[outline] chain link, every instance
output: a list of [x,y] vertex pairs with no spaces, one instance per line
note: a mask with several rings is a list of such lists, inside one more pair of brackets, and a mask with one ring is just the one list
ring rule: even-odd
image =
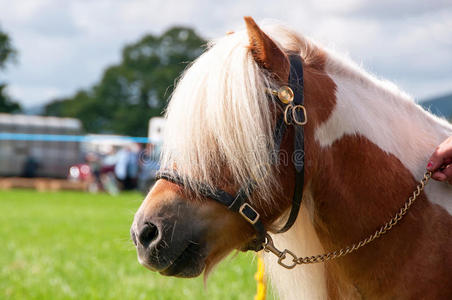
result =
[[[278,263],[288,269],[292,269],[297,265],[318,263],[327,261],[347,255],[368,244],[377,239],[392,229],[406,214],[408,210],[416,200],[431,177],[432,172],[426,172],[421,180],[416,187],[416,188],[408,199],[392,219],[383,225],[374,233],[366,238],[358,242],[339,250],[334,251],[318,255],[305,257],[298,257],[288,250],[279,251],[274,245],[271,238],[268,234],[264,246],[264,251],[273,253],[279,258]],[[293,259],[288,263],[285,262],[288,254]]]

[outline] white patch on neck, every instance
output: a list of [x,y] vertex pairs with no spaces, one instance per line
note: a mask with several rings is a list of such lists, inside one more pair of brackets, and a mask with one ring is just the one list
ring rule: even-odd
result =
[[[270,275],[272,285],[279,299],[284,300],[310,299],[317,300],[328,298],[326,286],[325,271],[324,264],[299,265],[292,269],[286,269],[278,264],[276,255],[264,252],[266,272]],[[296,221],[292,228],[285,233],[272,235],[273,240],[276,247],[281,250],[288,249],[298,256],[309,256],[319,254],[325,252],[312,225],[312,218],[307,211],[306,202],[312,202],[308,193],[303,196],[303,205]]]
[[[444,120],[440,119],[425,111],[411,100],[408,96],[402,93],[389,83],[380,81],[366,74],[354,66],[348,66],[336,58],[327,62],[326,70],[328,74],[336,84],[336,105],[329,119],[315,130],[315,138],[322,147],[328,147],[345,135],[362,135],[386,152],[396,156],[415,178],[421,179],[425,171],[425,167],[431,154],[439,144],[452,134],[452,126]],[[446,184],[435,182],[430,182],[426,189],[427,196],[431,201],[441,205],[452,214],[452,188]]]

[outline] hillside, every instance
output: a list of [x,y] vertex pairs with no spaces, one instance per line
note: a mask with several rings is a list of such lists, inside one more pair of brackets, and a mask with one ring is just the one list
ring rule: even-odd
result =
[[420,104],[425,108],[429,110],[433,113],[437,115],[445,117],[450,120],[452,117],[452,93],[450,94],[445,95],[438,97],[428,99],[419,103]]

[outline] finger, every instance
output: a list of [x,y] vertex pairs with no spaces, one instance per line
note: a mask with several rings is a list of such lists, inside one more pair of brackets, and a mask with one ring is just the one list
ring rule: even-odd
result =
[[441,171],[437,171],[433,173],[431,177],[433,177],[431,178],[442,182],[446,180],[447,178],[447,176]]
[[452,160],[452,137],[450,137],[447,139],[442,143],[436,149],[430,158],[427,166],[427,170],[432,171],[434,171],[441,167],[443,164],[448,163]]
[[440,148],[437,148],[433,154],[431,156],[427,165],[427,170],[432,172],[436,170],[442,165],[444,161],[444,156],[443,158],[442,152]]
[[435,151],[435,152],[431,157],[427,166],[427,170],[429,171],[433,171],[437,170],[445,165],[452,163],[452,153],[449,152],[451,151],[444,151],[439,149]]
[[452,164],[450,164],[446,166],[442,171],[443,174],[447,177],[447,181],[452,180]]

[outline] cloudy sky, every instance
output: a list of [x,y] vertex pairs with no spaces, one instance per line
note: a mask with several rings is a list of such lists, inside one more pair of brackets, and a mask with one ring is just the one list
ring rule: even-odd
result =
[[9,82],[9,93],[27,107],[40,105],[56,97],[71,95],[78,89],[90,86],[98,81],[105,67],[119,61],[121,48],[125,44],[136,40],[147,33],[159,33],[173,25],[186,25],[194,27],[203,37],[210,38],[222,35],[227,31],[243,27],[242,16],[251,14],[256,20],[271,19],[279,20],[322,43],[348,55],[374,74],[391,80],[417,99],[440,95],[452,91],[452,0],[280,0],[247,1],[243,0],[216,1],[194,0],[0,0],[0,26],[11,35],[14,45],[19,50],[18,63],[9,67],[6,73],[0,75],[0,79]]

